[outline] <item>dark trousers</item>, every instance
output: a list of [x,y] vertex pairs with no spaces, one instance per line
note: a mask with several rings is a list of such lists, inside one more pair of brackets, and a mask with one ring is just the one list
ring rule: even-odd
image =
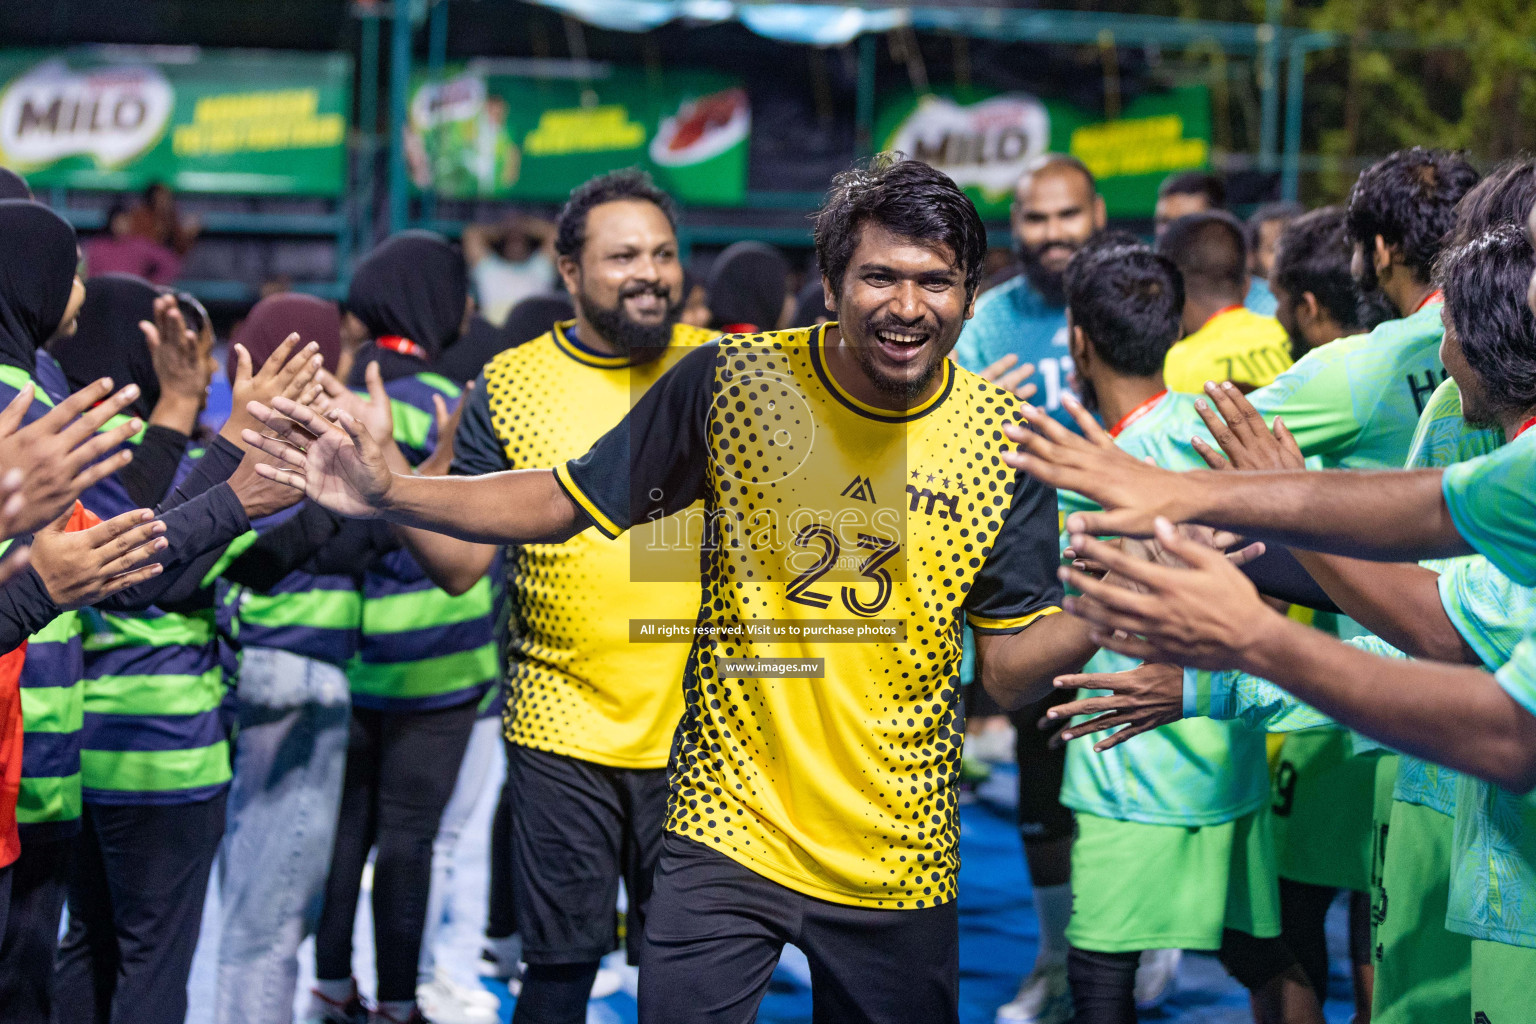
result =
[[836,904],[807,896],[765,878],[707,846],[669,833],[665,837],[648,916],[640,968],[639,1015],[641,1024],[752,1024],[784,944],[792,943],[806,954],[812,971],[813,1024],[955,1024],[958,1020],[958,917],[955,902],[919,909],[886,910]]
[[4,936],[0,943],[0,1020],[7,1024],[49,1024],[53,1010],[55,962],[62,911],[66,898],[73,838],[23,842],[20,858],[11,866],[11,895]]
[[370,849],[376,846],[372,907],[374,922],[379,1001],[403,1001],[415,998],[419,954],[431,878],[432,848],[444,810],[452,793],[476,715],[476,700],[452,707],[422,711],[387,712],[353,706],[345,775],[334,849],[316,939],[317,978],[337,981],[351,976],[352,935],[362,876]]
[[58,953],[53,1024],[180,1024],[186,1017],[188,979],[198,938],[211,867],[225,829],[226,792],[207,800],[167,805],[114,805],[86,803],[70,876],[68,898],[70,924]]
[[13,872],[13,865],[7,865],[0,869],[0,936],[4,936],[10,901],[11,883]]
[[[490,938],[508,938],[516,932],[514,889],[511,864],[511,815],[513,795],[509,772],[501,788],[490,832],[488,913],[485,935]],[[510,760],[510,744],[503,743],[504,755]]]

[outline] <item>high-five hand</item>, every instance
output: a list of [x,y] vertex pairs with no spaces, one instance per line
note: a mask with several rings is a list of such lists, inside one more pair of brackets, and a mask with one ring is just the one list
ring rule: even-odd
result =
[[376,518],[393,479],[383,449],[353,417],[343,410],[333,410],[334,422],[286,398],[276,398],[271,407],[252,401],[248,410],[252,417],[273,432],[268,436],[247,428],[242,435],[246,444],[273,457],[283,465],[260,464],[255,467],[262,476],[297,489],[313,500],[338,514],[361,518]]
[[312,342],[293,353],[301,338],[294,332],[283,341],[257,372],[253,373],[250,355],[242,345],[234,345],[237,361],[236,375],[232,385],[232,413],[219,434],[227,440],[240,445],[244,431],[258,428],[261,424],[249,415],[248,406],[254,402],[269,406],[279,396],[307,405],[321,393],[315,378],[324,364],[317,343]]
[[1081,715],[1098,716],[1069,726],[1051,738],[1056,745],[1114,728],[1118,731],[1094,744],[1094,751],[1103,752],[1139,734],[1183,718],[1183,670],[1175,665],[1147,663],[1123,672],[1078,674],[1059,677],[1053,682],[1057,689],[1109,690],[1110,694],[1082,698],[1052,707],[1040,723],[1041,728],[1053,727]]
[[1212,469],[1263,470],[1305,470],[1305,461],[1297,443],[1278,415],[1271,430],[1254,407],[1234,384],[1206,382],[1206,391],[1210,399],[1197,401],[1196,410],[1226,456],[1218,453],[1198,437],[1192,439],[1192,445]]
[[1174,517],[1176,511],[1169,500],[1184,485],[1181,475],[1145,463],[1119,449],[1105,429],[1070,395],[1063,395],[1062,403],[1083,430],[1082,436],[1073,433],[1037,408],[1025,407],[1026,425],[1007,423],[1001,428],[1007,437],[1021,446],[1023,451],[1003,451],[1003,461],[1057,488],[1077,492],[1100,504],[1106,511],[1095,513],[1073,513],[1067,524],[1072,531],[1100,535],[1151,536],[1156,516]]

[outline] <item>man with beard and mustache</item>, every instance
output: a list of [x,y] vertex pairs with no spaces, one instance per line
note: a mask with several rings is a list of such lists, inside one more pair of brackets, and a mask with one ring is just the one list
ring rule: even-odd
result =
[[1168,224],[1157,239],[1157,251],[1171,259],[1180,269],[1186,289],[1183,325],[1186,336],[1169,351],[1164,373],[1170,390],[1199,394],[1206,380],[1233,381],[1246,391],[1268,384],[1292,362],[1286,348],[1284,332],[1276,318],[1256,314],[1242,306],[1250,286],[1246,239],[1241,223],[1222,211],[1189,214]]
[[[527,964],[514,1021],[583,1022],[600,961],[618,942],[616,903],[621,879],[628,895],[627,944],[632,961],[638,952],[665,822],[668,748],[684,705],[679,684],[688,650],[687,643],[629,643],[628,613],[691,620],[698,611],[697,553],[685,557],[694,576],[690,582],[641,582],[631,577],[631,553],[642,537],[610,539],[591,528],[558,543],[527,543],[507,548],[511,633],[506,731],[511,808],[511,871],[521,957]],[[454,437],[454,474],[480,474],[542,467],[580,456],[686,353],[717,334],[678,323],[684,292],[672,199],[639,170],[623,170],[593,178],[574,190],[556,222],[554,247],[577,316],[490,361],[475,384]],[[489,571],[498,549],[420,530],[401,530],[421,566],[449,594],[465,593]],[[493,940],[488,950],[502,963],[517,964],[515,942]]]
[[1275,244],[1270,273],[1270,287],[1277,300],[1276,316],[1288,335],[1292,359],[1298,360],[1311,350],[1344,337],[1368,332],[1393,314],[1379,293],[1363,295],[1351,272],[1352,248],[1345,231],[1345,210],[1331,205],[1300,216],[1286,224]]
[[1106,221],[1105,205],[1091,171],[1077,158],[1060,154],[1044,154],[1033,161],[1017,182],[1011,217],[1014,250],[1022,272],[977,300],[975,316],[967,323],[953,354],[962,367],[995,380],[1010,367],[1032,366],[1043,408],[1072,430],[1076,427],[1060,407],[1060,396],[1070,389],[1063,274],[1070,259]]
[[[962,618],[976,631],[985,684],[1005,706],[1035,700],[1096,648],[1060,608],[1056,495],[1000,462],[1001,426],[1018,418],[1021,401],[946,359],[971,308],[985,255],[985,230],[974,206],[950,178],[923,163],[885,157],[836,177],[814,230],[826,301],[839,319],[817,328],[728,337],[684,355],[585,455],[545,468],[470,478],[394,476],[374,440],[347,415],[334,424],[280,401],[276,405],[321,434],[303,451],[253,434],[292,467],[275,475],[342,514],[377,517],[482,543],[554,544],[597,533],[612,538],[695,506],[712,531],[685,624],[691,647],[681,676],[684,711],[672,748],[667,828],[645,927],[638,1002],[642,1024],[750,1020],[787,942],[809,957],[818,1018],[878,1023],[958,1021],[958,773],[962,743],[957,678]],[[643,631],[665,608],[604,594],[596,614]],[[564,706],[539,704],[534,729],[564,718]],[[254,407],[280,436],[296,436],[272,410]],[[582,252],[578,285],[599,252]],[[622,682],[634,689],[650,680],[633,673]]]

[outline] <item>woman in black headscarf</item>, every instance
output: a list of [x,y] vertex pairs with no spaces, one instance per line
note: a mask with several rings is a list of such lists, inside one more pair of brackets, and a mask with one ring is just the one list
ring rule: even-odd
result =
[[371,340],[358,352],[349,384],[360,386],[368,362],[378,361],[384,381],[423,372],[458,336],[466,318],[468,291],[466,266],[461,252],[440,236],[428,231],[412,230],[393,235],[357,264],[344,307],[362,322]]
[[774,247],[760,242],[742,241],[727,247],[716,259],[711,269],[708,293],[713,327],[728,333],[752,333],[775,330],[784,316],[789,268],[786,258]]
[[[30,377],[36,372],[36,351],[57,334],[73,333],[76,316],[85,297],[84,285],[75,274],[78,259],[76,234],[71,226],[46,207],[26,199],[0,199],[0,243],[7,255],[0,263],[0,366],[15,367]],[[9,375],[0,375],[0,379],[17,391]],[[50,396],[57,402],[67,396],[62,393]],[[7,402],[13,395],[0,395]]]
[[[481,699],[501,678],[492,610],[497,580],[454,598],[437,590],[406,550],[400,548],[376,558],[364,576],[361,642],[352,676],[352,724],[338,825],[316,938],[316,985],[310,1017],[353,1020],[361,1005],[351,975],[353,926],[361,879],[371,847],[376,847],[373,894],[378,1014],[387,1021],[419,1020],[415,997],[434,839],[457,778]],[[390,238],[357,265],[345,306],[365,327],[371,340],[359,351],[351,381],[364,382],[369,364],[376,362],[395,411],[393,436],[406,460],[415,466],[437,446],[434,397],[451,408],[459,399],[460,387],[433,371],[440,354],[458,337],[467,311],[467,277],[461,252],[436,234],[410,230]]]
[[0,200],[15,199],[30,200],[34,198],[28,183],[17,173],[7,168],[0,167]]

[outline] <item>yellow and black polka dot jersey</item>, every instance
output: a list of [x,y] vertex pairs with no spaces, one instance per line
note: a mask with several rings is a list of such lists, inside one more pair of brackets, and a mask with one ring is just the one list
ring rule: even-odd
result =
[[[645,541],[640,531],[616,540],[589,529],[561,545],[533,544],[507,550],[510,649],[507,736],[513,743],[614,767],[663,768],[682,709],[680,681],[687,652],[686,644],[630,644],[628,622],[630,613],[692,619],[698,607],[697,549],[686,557],[693,578],[684,581],[636,582],[631,573],[631,544]],[[455,437],[455,473],[472,474],[552,466],[585,451],[628,410],[636,396],[690,350],[718,334],[682,325],[674,329],[672,346],[655,362],[632,367],[624,356],[603,355],[583,348],[567,323],[538,339],[501,353],[486,366]]]
[[685,708],[673,750],[668,830],[712,846],[764,876],[805,894],[841,903],[894,909],[931,906],[955,898],[958,863],[957,781],[963,726],[958,690],[962,613],[983,632],[1017,632],[1060,606],[1055,491],[1003,464],[1001,426],[1019,415],[1015,397],[944,360],[942,386],[933,398],[899,416],[862,404],[835,382],[823,357],[826,328],[724,338],[684,357],[591,452],[556,469],[558,479],[595,525],[610,535],[702,502],[706,528],[699,621],[683,681]]

